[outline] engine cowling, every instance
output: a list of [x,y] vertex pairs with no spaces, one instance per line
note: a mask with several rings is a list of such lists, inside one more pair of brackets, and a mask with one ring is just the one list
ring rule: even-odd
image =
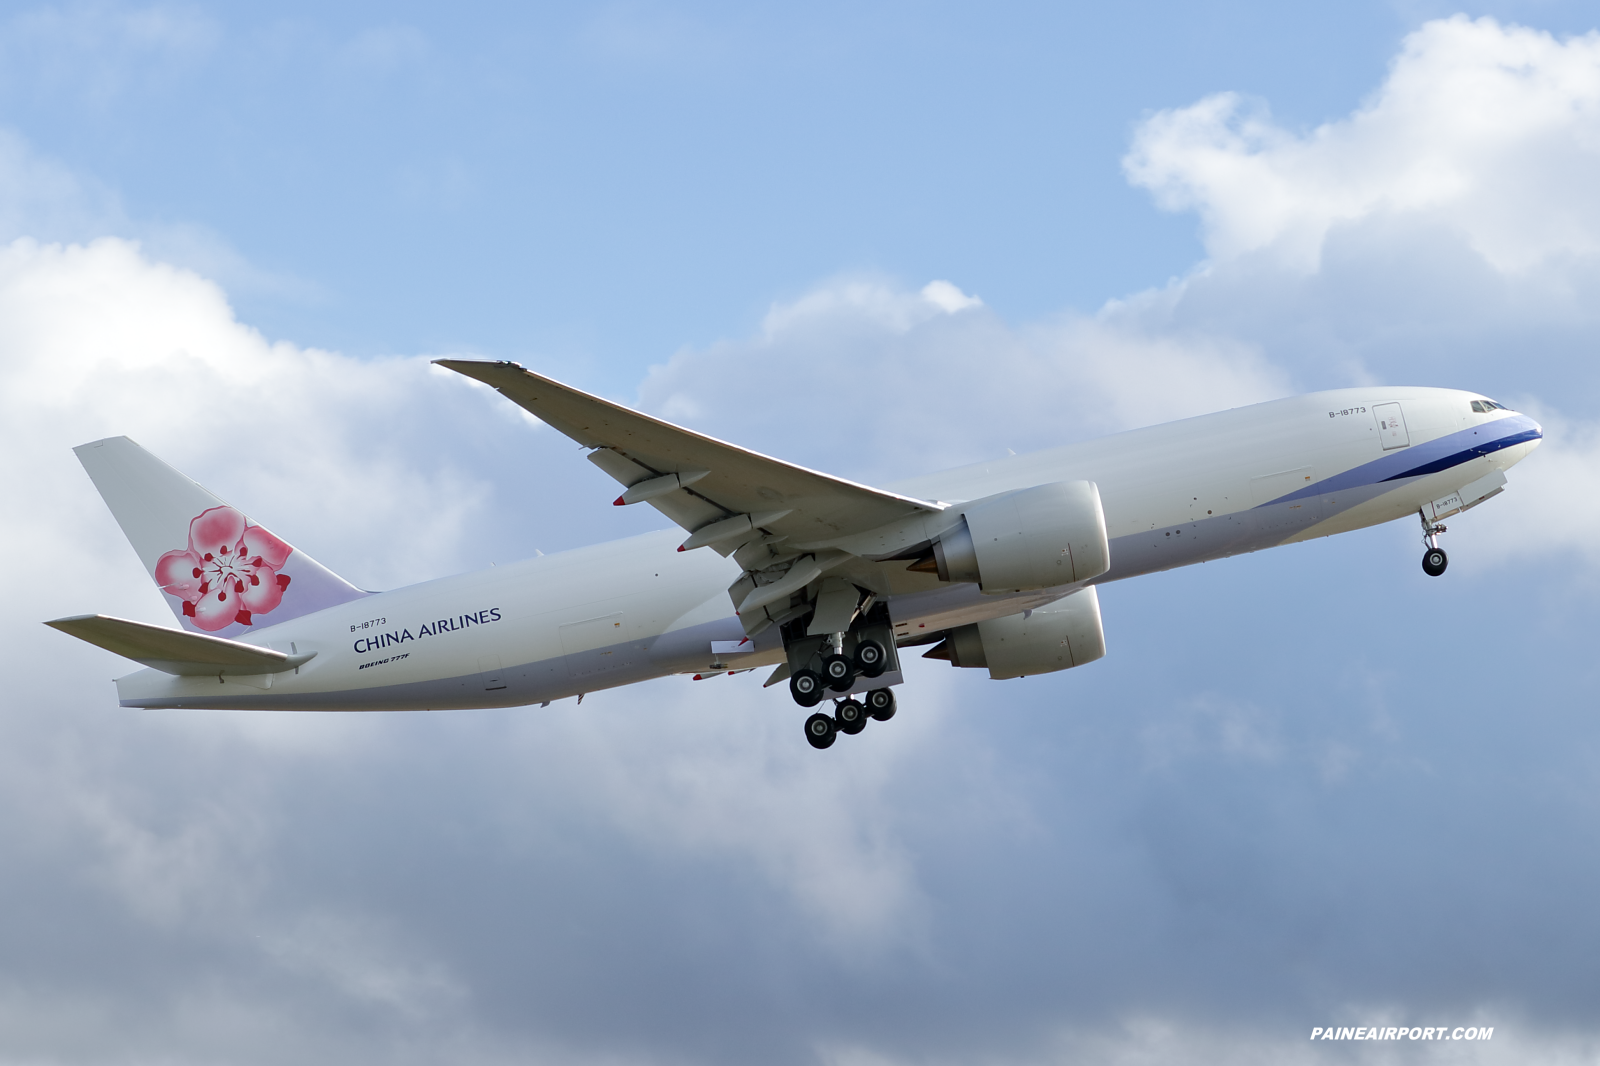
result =
[[966,507],[961,521],[933,544],[934,559],[940,580],[978,583],[982,592],[991,594],[1048,588],[1090,580],[1109,569],[1109,547],[1104,515],[1096,484],[1087,480],[1050,483],[981,500]]
[[1090,585],[1040,609],[955,628],[938,651],[941,657],[948,657],[954,667],[988,669],[991,679],[999,680],[1057,671],[1083,665],[1107,654],[1096,588]]

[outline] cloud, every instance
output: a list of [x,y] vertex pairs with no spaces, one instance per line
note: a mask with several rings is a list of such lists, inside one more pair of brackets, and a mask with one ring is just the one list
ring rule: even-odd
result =
[[133,90],[168,86],[182,72],[207,59],[222,38],[218,22],[192,7],[160,4],[134,8],[117,3],[47,4],[15,13],[0,24],[0,55],[4,60],[2,78],[20,89],[75,97],[97,107],[109,105]]
[[154,260],[193,271],[238,293],[269,294],[311,303],[327,296],[307,281],[253,264],[219,234],[203,226],[182,222],[158,222],[132,217],[118,192],[101,180],[87,176],[42,153],[14,132],[0,127],[0,244],[24,238],[43,243],[87,244],[101,237],[114,236],[135,240]]
[[[1497,1025],[1482,1061],[1582,1061],[1596,1046],[1588,988],[1600,868],[1583,847],[1596,818],[1587,658],[1596,614],[1561,560],[1590,554],[1581,525],[1599,438],[1582,414],[1595,326],[1587,252],[1529,237],[1541,259],[1492,258],[1494,229],[1457,206],[1320,208],[1319,182],[1365,157],[1329,152],[1297,171],[1266,132],[1233,162],[1261,155],[1291,206],[1256,225],[1218,177],[1203,208],[1247,235],[1175,285],[1035,322],[1009,322],[954,281],[835,277],[773,307],[753,334],[681,351],[640,384],[640,405],[736,442],[870,481],[1363,378],[1466,376],[1543,417],[1553,438],[1502,498],[1467,516],[1450,536],[1517,547],[1518,581],[1427,581],[1416,570],[1412,530],[1390,527],[1105,589],[1111,656],[1068,674],[1001,684],[917,659],[897,718],[819,756],[802,744],[796,708],[754,674],[695,683],[679,677],[544,708],[447,714],[331,716],[121,712],[106,680],[126,665],[37,624],[78,609],[163,620],[164,609],[70,454],[73,443],[125,431],[350,578],[383,587],[629,531],[603,480],[570,445],[492,394],[413,355],[364,360],[268,338],[238,320],[217,281],[123,240],[13,240],[0,255],[0,536],[8,566],[0,820],[9,901],[0,923],[0,1021],[7,1056],[47,1061],[1040,1062],[1323,1061],[1304,1039],[1312,1025],[1377,1020]],[[23,156],[18,187],[40,190],[15,225],[50,216],[52,172]],[[90,220],[111,201],[90,189],[60,201]],[[1461,22],[1491,42],[1525,32]],[[1340,1049],[1382,1062],[1391,1047]]]
[[759,335],[677,352],[667,364],[652,369],[639,394],[643,407],[784,459],[876,483],[1019,451],[1285,395],[1288,381],[1252,348],[1200,330],[1155,332],[1105,316],[1067,314],[1042,322],[1011,325],[949,281],[934,281],[914,291],[884,279],[835,278],[767,312]]
[[1600,31],[1560,41],[1546,32],[1460,16],[1428,23],[1407,37],[1382,87],[1352,115],[1299,135],[1274,124],[1263,104],[1248,104],[1236,93],[1219,93],[1190,106],[1161,112],[1142,122],[1123,167],[1132,183],[1149,189],[1167,210],[1195,210],[1201,215],[1209,254],[1220,261],[1270,248],[1287,264],[1304,271],[1316,268],[1329,231],[1366,218],[1416,216],[1456,230],[1500,272],[1520,271],[1555,257],[1593,255],[1600,246]]
[[[11,574],[0,639],[18,659],[54,665],[10,687],[7,748],[0,756],[0,839],[31,878],[73,890],[55,903],[111,939],[134,940],[122,970],[67,984],[30,1027],[35,1047],[62,1047],[60,1026],[76,1026],[87,1046],[127,1029],[125,984],[135,972],[162,1003],[121,1046],[212,1048],[219,1033],[295,1030],[296,1038],[262,1043],[267,1062],[293,1050],[349,1058],[351,1034],[413,1029],[426,1047],[466,1047],[481,1062],[572,1028],[543,1012],[477,1039],[496,961],[468,956],[404,885],[385,907],[363,892],[314,886],[349,857],[354,884],[374,884],[374,827],[424,814],[356,799],[375,781],[416,796],[415,775],[444,754],[481,780],[469,805],[494,823],[468,863],[550,847],[547,812],[564,812],[594,842],[651,867],[689,862],[726,870],[782,915],[801,915],[819,953],[847,961],[920,949],[927,909],[893,798],[939,719],[933,699],[921,721],[884,735],[873,757],[818,762],[788,721],[750,715],[759,680],[750,676],[693,684],[680,678],[554,710],[439,720],[453,740],[418,743],[407,716],[107,714],[115,697],[105,679],[129,665],[94,649],[65,643],[39,619],[96,610],[163,623],[166,611],[70,454],[73,443],[125,432],[333,567],[367,586],[389,587],[450,572],[482,550],[520,558],[530,517],[571,528],[562,481],[584,495],[597,477],[567,443],[473,383],[412,357],[365,360],[269,340],[237,321],[220,287],[109,237],[79,246],[18,240],[0,249],[0,447],[12,459],[0,473],[0,492],[27,504],[0,513],[0,547],[27,567]],[[549,959],[505,961],[526,980],[557,980],[574,959],[553,947]],[[229,977],[203,991],[172,952],[213,960]],[[547,458],[553,474],[535,480],[545,499],[495,493]],[[307,1008],[295,985],[319,988],[329,1005]],[[25,1006],[0,984],[0,1015]],[[607,494],[595,494],[591,509],[615,523]],[[464,813],[459,794],[436,809],[452,820]],[[456,937],[479,937],[478,916],[465,916]],[[11,952],[12,975],[29,970],[31,956]],[[404,832],[394,861],[411,862]],[[308,816],[328,831],[301,833]]]
[[1544,555],[1595,561],[1569,519],[1600,493],[1600,465],[1593,460],[1600,368],[1591,357],[1600,320],[1600,31],[1561,40],[1537,30],[1459,16],[1426,24],[1407,37],[1384,82],[1354,113],[1300,134],[1274,123],[1264,105],[1226,92],[1150,116],[1138,128],[1123,165],[1131,181],[1150,190],[1161,207],[1198,213],[1210,259],[1170,286],[1108,303],[1101,320],[1156,335],[1195,329],[1252,347],[1291,376],[1297,390],[1363,384],[1432,384],[1478,390],[1534,411],[1548,426],[1546,441],[1532,461],[1514,471],[1507,497],[1456,521],[1481,557],[1510,562]]
[[[297,496],[344,502],[337,514],[316,513],[325,538],[367,546],[346,556],[353,577],[377,588],[446,567],[484,486],[444,464],[431,447],[388,419],[407,408],[460,395],[459,390],[433,389],[425,359],[390,360],[391,373],[335,354],[271,343],[236,321],[219,287],[192,273],[149,261],[130,243],[106,238],[88,245],[44,245],[21,239],[0,250],[0,343],[8,351],[1,404],[10,446],[39,456],[39,463],[15,466],[6,477],[8,491],[51,505],[81,496],[68,445],[125,432],[158,454],[180,458],[200,480],[216,483],[227,473],[269,487],[258,513],[285,501],[279,526],[312,526]],[[396,506],[423,493],[435,493],[435,526],[403,539],[384,534],[400,522]],[[16,525],[36,521],[30,512],[11,516]]]

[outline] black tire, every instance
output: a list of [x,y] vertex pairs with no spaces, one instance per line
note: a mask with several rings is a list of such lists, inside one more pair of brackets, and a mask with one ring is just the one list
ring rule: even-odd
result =
[[824,658],[822,664],[822,676],[829,688],[835,691],[844,692],[851,688],[855,679],[855,670],[849,659],[841,655],[834,654]]
[[897,710],[896,701],[893,691],[887,687],[870,691],[865,696],[865,705],[870,716],[879,721],[887,721],[893,717]]
[[866,706],[853,699],[847,699],[836,703],[834,719],[838,730],[848,735],[858,735],[866,726],[869,717]]
[[789,685],[792,696],[796,703],[803,707],[813,707],[821,701],[824,695],[824,688],[821,677],[813,671],[802,669],[791,676]]
[[857,672],[862,676],[869,678],[875,678],[881,675],[887,667],[888,657],[882,644],[874,640],[866,639],[857,644],[854,653],[854,665]]
[[1442,549],[1432,548],[1425,552],[1422,563],[1422,568],[1427,575],[1433,577],[1441,576],[1446,570],[1448,563],[1448,556]]
[[837,728],[833,718],[820,712],[812,715],[806,720],[805,727],[806,737],[811,746],[817,749],[825,749],[831,746],[835,741]]

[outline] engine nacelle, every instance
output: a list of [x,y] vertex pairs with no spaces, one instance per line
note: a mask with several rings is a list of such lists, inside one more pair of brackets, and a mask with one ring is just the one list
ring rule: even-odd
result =
[[1107,654],[1096,588],[1090,585],[1042,608],[953,629],[940,650],[941,657],[947,655],[953,666],[967,668],[987,667],[991,678],[998,680],[1057,671],[1089,663]]
[[983,593],[999,593],[1042,589],[1086,581],[1102,574],[1109,568],[1109,547],[1104,514],[1096,484],[1087,480],[1045,484],[979,501],[965,508],[961,522],[933,543],[934,560],[940,580],[978,583]]

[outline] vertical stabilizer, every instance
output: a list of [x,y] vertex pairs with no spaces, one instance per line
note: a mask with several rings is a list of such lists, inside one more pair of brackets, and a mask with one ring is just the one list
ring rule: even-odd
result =
[[141,560],[185,629],[233,637],[367,595],[274,535],[126,437],[112,437],[73,449]]

